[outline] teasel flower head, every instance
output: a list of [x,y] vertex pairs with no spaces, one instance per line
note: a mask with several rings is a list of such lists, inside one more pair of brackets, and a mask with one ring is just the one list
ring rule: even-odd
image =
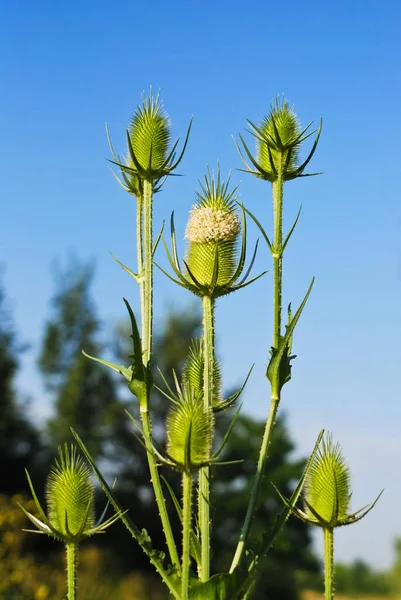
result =
[[[350,506],[352,493],[350,472],[338,443],[333,443],[331,434],[327,434],[322,440],[321,445],[312,462],[305,482],[303,498],[304,509],[290,507],[293,513],[306,522],[331,530],[337,527],[349,525],[362,519],[376,504],[382,492],[378,496],[374,502],[365,506],[356,512],[352,512]],[[281,496],[284,501],[288,507],[288,501]]]
[[41,507],[28,472],[27,475],[28,481],[40,519],[33,515],[20,505],[25,514],[37,528],[36,530],[25,530],[31,532],[45,534],[67,543],[78,543],[85,538],[102,532],[113,523],[121,517],[117,514],[103,522],[105,511],[99,521],[95,524],[94,501],[94,485],[90,470],[82,458],[77,453],[75,446],[68,447],[66,443],[63,447],[59,447],[59,458],[51,469],[46,482],[46,493],[47,515]]
[[[203,343],[203,339],[193,339],[190,344],[188,356],[183,368],[183,380],[184,384],[190,385],[196,394],[203,397],[204,358]],[[213,381],[214,387],[212,397],[212,409],[214,413],[220,412],[234,405],[242,392],[247,382],[253,367],[250,370],[242,386],[225,400],[222,395],[222,383],[221,366],[220,362],[216,359],[214,365]]]
[[[178,279],[173,278],[166,274],[177,283],[199,296],[208,296],[215,298],[235,291],[257,279],[247,280],[256,256],[257,244],[249,267],[244,277],[240,280],[244,267],[246,256],[246,227],[245,212],[242,207],[242,226],[238,215],[236,191],[238,186],[230,189],[230,176],[223,182],[218,168],[217,177],[208,170],[197,194],[197,201],[191,210],[185,234],[187,241],[186,257],[183,261],[186,269],[182,270],[178,259],[173,216],[171,222],[172,254],[165,245],[170,263]],[[239,243],[242,232],[242,244]]]
[[209,462],[211,455],[211,449],[214,419],[212,411],[204,406],[203,397],[194,393],[190,386],[186,386],[178,402],[173,402],[166,419],[167,447],[167,454],[178,469],[190,473],[194,473]]
[[[301,177],[316,175],[320,173],[305,174],[304,170],[315,152],[319,139],[322,125],[321,121],[318,129],[314,132],[308,132],[312,122],[302,129],[294,110],[284,98],[277,98],[276,102],[272,104],[269,114],[263,118],[258,127],[248,120],[250,128],[249,132],[256,138],[256,156],[253,156],[242,136],[239,136],[243,147],[244,152],[237,146],[240,155],[246,167],[244,171],[252,173],[259,178],[273,182],[280,178],[285,181]],[[316,132],[316,136],[311,150],[305,161],[301,162],[299,158],[300,150],[303,142]]]
[[132,117],[127,133],[128,155],[122,160],[116,155],[109,141],[113,157],[112,162],[120,168],[124,182],[119,181],[127,191],[136,195],[136,191],[141,192],[141,182],[145,180],[151,182],[154,186],[153,191],[158,191],[167,176],[171,174],[182,160],[188,141],[192,123],[191,119],[181,153],[176,157],[179,139],[171,146],[171,124],[168,116],[163,107],[159,93],[154,97],[151,90],[148,98],[143,94],[142,104],[138,106]]
[[[196,373],[195,369],[189,376],[188,371],[180,383],[175,372],[173,370],[174,391],[163,374],[159,371],[166,389],[155,386],[171,403],[166,420],[166,426],[167,442],[165,451],[154,440],[152,444],[152,450],[158,462],[172,468],[192,475],[205,466],[215,466],[236,463],[243,461],[220,462],[218,458],[225,447],[235,423],[241,407],[238,408],[228,428],[220,447],[216,452],[212,454],[212,443],[214,427],[214,408],[205,406],[203,395],[203,390],[199,386],[199,381],[192,383]],[[140,424],[131,414],[127,413],[143,437],[143,431]],[[146,448],[140,437],[135,434],[138,441]],[[235,401],[245,385],[236,394]],[[223,410],[219,406],[218,410]],[[189,356],[188,361],[192,360]]]

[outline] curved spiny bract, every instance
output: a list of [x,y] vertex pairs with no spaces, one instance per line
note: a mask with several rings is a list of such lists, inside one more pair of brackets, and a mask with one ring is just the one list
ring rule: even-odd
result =
[[[243,148],[244,154],[237,143],[238,150],[248,172],[262,179],[273,182],[280,178],[284,182],[300,177],[319,174],[320,173],[304,174],[304,169],[310,161],[316,149],[319,140],[322,124],[321,120],[318,129],[314,132],[307,133],[312,123],[310,123],[302,130],[294,110],[284,98],[279,99],[272,105],[268,115],[264,116],[258,127],[248,120],[251,129],[247,130],[256,138],[256,156],[253,156],[242,136],[240,138]],[[301,163],[299,157],[302,142],[315,133],[317,133],[311,150],[306,160]],[[248,159],[252,166],[247,163]]]

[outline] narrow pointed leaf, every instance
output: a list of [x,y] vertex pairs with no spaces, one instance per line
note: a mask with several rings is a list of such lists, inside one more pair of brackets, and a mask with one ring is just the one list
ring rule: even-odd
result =
[[106,360],[91,356],[82,349],[82,354],[89,359],[108,367],[122,375],[130,382],[132,376],[132,372],[131,368],[128,368],[122,365],[119,365]]
[[112,257],[122,268],[124,270],[138,283],[140,282],[140,276],[137,274],[136,274],[130,269],[126,266],[111,252],[110,253]]
[[297,224],[299,217],[301,213],[302,208],[302,204],[301,204],[295,220],[291,228],[284,241],[282,248],[282,251],[283,253],[289,240]]

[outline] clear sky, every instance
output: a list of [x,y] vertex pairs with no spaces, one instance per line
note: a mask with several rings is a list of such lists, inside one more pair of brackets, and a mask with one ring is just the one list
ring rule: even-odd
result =
[[[286,94],[304,125],[323,116],[322,138],[310,168],[325,174],[288,183],[285,192],[286,226],[290,225],[302,201],[303,212],[286,254],[284,299],[298,305],[314,274],[316,284],[295,336],[293,379],[284,389],[283,407],[300,454],[308,453],[321,426],[330,429],[343,446],[354,475],[354,509],[373,500],[382,487],[386,490],[376,509],[364,521],[337,534],[337,558],[345,561],[360,556],[378,567],[390,565],[393,536],[401,534],[400,500],[401,490],[401,402],[400,383],[401,217],[400,196],[401,6],[398,1],[340,0],[333,2],[210,1],[144,2],[0,0],[0,204],[0,262],[6,266],[4,282],[22,339],[32,344],[19,379],[20,390],[35,399],[34,413],[44,419],[50,408],[34,366],[53,288],[51,266],[56,258],[64,262],[70,252],[98,263],[94,291],[99,313],[110,332],[116,320],[125,316],[121,297],[126,294],[135,306],[137,292],[127,275],[109,258],[110,249],[124,262],[135,266],[134,206],[131,198],[120,189],[109,172],[106,160],[109,155],[104,126],[107,120],[116,149],[125,151],[125,129],[143,90],[159,89],[171,119],[173,137],[184,135],[190,116],[195,115],[189,147],[179,170],[185,177],[169,179],[155,201],[155,221],[157,225],[175,209],[177,229],[182,236],[199,177],[219,160],[224,174],[233,167],[232,182],[241,182],[241,199],[271,231],[270,186],[236,170],[241,164],[231,136],[244,131],[246,117],[258,123],[277,94]],[[256,366],[245,396],[245,410],[262,419],[268,411],[268,388],[264,373],[271,336],[272,277],[269,273],[260,283],[218,302],[217,321],[218,349],[223,360],[225,385],[236,385],[254,361]],[[184,306],[190,297],[160,275],[156,275],[156,315],[159,323],[168,305]],[[261,245],[255,272],[271,266],[267,250]],[[250,226],[250,241],[257,238],[258,232]]]

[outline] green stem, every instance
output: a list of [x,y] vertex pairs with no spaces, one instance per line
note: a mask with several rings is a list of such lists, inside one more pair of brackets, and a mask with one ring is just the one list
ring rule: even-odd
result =
[[143,206],[144,215],[143,240],[144,259],[143,272],[143,280],[144,310],[142,316],[142,342],[143,358],[145,366],[149,364],[151,359],[152,345],[153,314],[153,267],[152,256],[153,234],[152,228],[153,214],[152,198],[153,194],[153,186],[152,182],[144,181],[143,186],[144,193]]
[[[230,569],[230,573],[239,565],[242,559],[250,533],[253,520],[258,501],[269,450],[273,428],[281,396],[280,389],[279,372],[271,383],[271,401],[259,455],[258,463],[249,503],[240,536]],[[283,184],[282,169],[283,157],[281,157],[278,166],[279,178],[272,184],[273,190],[274,238],[272,249],[272,253],[274,264],[273,320],[273,347],[278,349],[281,338],[282,304],[282,264],[283,196]]]
[[324,571],[325,594],[325,600],[334,600],[334,533],[333,529],[325,528],[324,531]]
[[143,267],[143,197],[138,195],[137,200],[137,213],[136,217],[137,233],[137,263],[138,267],[137,269],[140,285],[139,283],[140,295],[140,301],[141,319],[145,312],[144,293],[143,276],[144,278]]
[[[152,182],[144,181],[143,208],[144,219],[143,228],[143,251],[144,255],[143,270],[143,276],[140,281],[141,295],[143,299],[142,326],[142,339],[143,359],[145,366],[149,365],[151,359],[152,341],[153,307],[153,276],[152,247],[153,243],[152,232],[152,197],[153,189]],[[152,447],[152,429],[149,408],[149,400],[150,390],[148,390],[147,403],[140,406],[140,411],[151,479],[152,484],[172,564],[180,569],[180,562],[171,526],[154,453]],[[141,242],[138,241],[138,249]]]
[[67,580],[68,594],[67,596],[68,600],[77,600],[77,575],[78,553],[78,544],[74,543],[66,543],[67,565]]
[[[273,344],[275,348],[278,348],[280,342],[281,330],[282,302],[282,241],[283,219],[283,182],[282,175],[279,175],[276,181],[272,183],[273,193],[274,232],[273,252],[274,270],[274,313],[273,336]],[[281,165],[279,163],[279,170]]]
[[253,518],[263,477],[266,462],[271,439],[271,435],[273,428],[278,407],[279,401],[272,398],[261,447],[254,482],[248,507],[240,537],[232,563],[230,573],[238,566],[243,556],[251,528]]
[[[199,475],[198,515],[201,540],[201,563],[198,567],[198,573],[201,581],[207,581],[210,576],[210,467],[205,467],[200,470]],[[214,384],[213,378],[214,374],[214,299],[208,296],[203,296],[203,340],[204,362],[204,405],[209,409],[212,405],[212,400]]]
[[192,498],[193,478],[191,474],[184,472],[183,475],[183,518],[182,522],[183,534],[182,561],[182,577],[181,600],[188,600],[189,596],[189,581],[190,559],[190,548],[191,526],[192,504]]

